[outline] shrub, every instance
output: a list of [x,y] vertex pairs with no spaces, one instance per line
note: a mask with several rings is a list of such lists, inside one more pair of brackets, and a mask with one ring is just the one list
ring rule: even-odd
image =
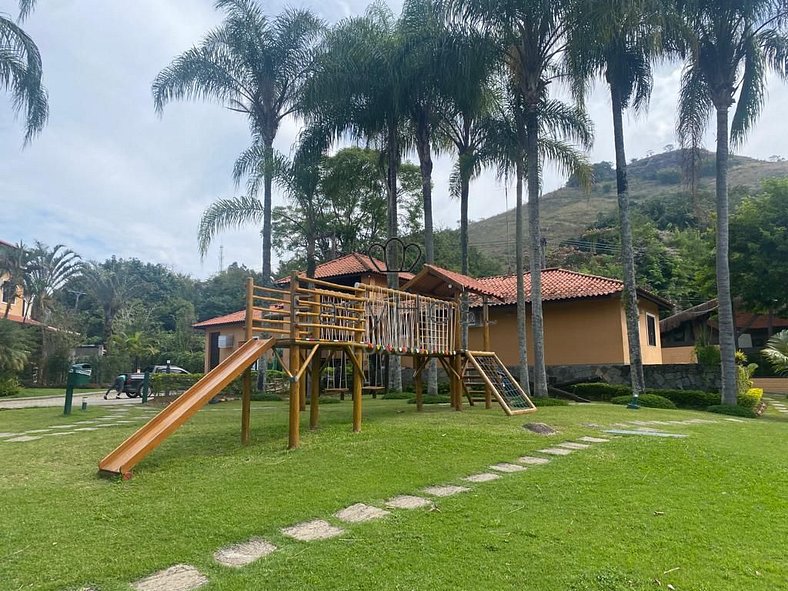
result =
[[697,344],[694,349],[697,361],[700,364],[709,367],[718,367],[721,363],[721,355],[719,346],[715,345],[707,345]]
[[251,394],[251,399],[255,401],[282,401],[283,399],[282,397],[276,394],[267,392],[253,391]]
[[[651,393],[644,393],[638,397],[638,402],[639,406],[651,408],[675,409],[678,407],[669,399],[659,395]],[[618,396],[611,399],[610,402],[614,404],[625,405],[629,403],[632,399],[631,395],[625,396]]]
[[756,412],[752,409],[736,405],[727,405],[717,404],[708,407],[705,409],[709,412],[747,418],[757,418]]
[[531,399],[535,406],[539,407],[560,406],[568,406],[569,402],[565,400],[561,399],[545,397],[532,397]]
[[184,392],[202,378],[205,374],[179,374],[155,373],[151,375],[150,382],[151,392],[155,394],[162,394],[168,391],[177,392]]
[[607,401],[616,396],[631,395],[632,392],[629,386],[617,384],[609,384],[602,382],[597,383],[585,383],[577,384],[572,388],[576,395],[589,400],[603,401]]
[[410,392],[390,392],[383,394],[382,399],[390,400],[395,399],[409,399],[414,397],[414,393]]
[[737,399],[737,405],[745,408],[754,409],[759,405],[763,395],[763,388],[750,388],[746,393],[738,396]]
[[[319,399],[319,405],[332,404],[337,404],[341,402],[341,401],[338,397],[332,396],[321,395]],[[307,399],[306,403],[308,406],[311,402],[311,399]]]
[[673,402],[677,408],[686,409],[702,410],[711,405],[718,404],[720,399],[720,395],[707,392],[696,390],[666,389],[648,389],[647,393],[661,396]]
[[19,394],[21,390],[20,385],[15,375],[5,375],[0,375],[0,397],[14,396]]
[[[439,395],[433,395],[425,394],[423,397],[423,404],[435,404],[450,403],[450,397],[438,394]],[[415,397],[408,399],[408,404],[415,404],[416,401]]]

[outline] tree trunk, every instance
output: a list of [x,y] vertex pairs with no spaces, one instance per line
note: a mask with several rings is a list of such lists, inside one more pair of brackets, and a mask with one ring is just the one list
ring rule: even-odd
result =
[[[430,127],[426,119],[426,115],[422,114],[416,129],[416,146],[419,158],[421,177],[424,214],[424,228],[425,262],[431,264],[435,263],[432,206],[432,178],[433,164],[431,156],[431,148]],[[438,381],[437,362],[434,358],[428,362],[427,371],[427,390],[429,394],[438,394]]]
[[[467,173],[461,167],[460,172],[460,202],[461,207],[460,230],[461,266],[461,272],[465,275],[469,275],[468,240],[468,224],[469,186],[470,180]],[[463,292],[461,296],[461,348],[468,349],[468,323],[469,305],[467,293]],[[459,158],[462,159],[462,153]]]
[[530,266],[532,323],[534,358],[534,394],[539,397],[544,397],[548,396],[544,349],[544,329],[541,288],[541,239],[539,202],[540,180],[540,170],[538,144],[538,119],[535,106],[529,106],[526,115],[526,148],[528,195],[530,254]]
[[718,308],[719,338],[720,343],[722,379],[721,400],[723,404],[735,405],[737,401],[737,373],[735,359],[735,331],[730,284],[729,259],[729,208],[727,182],[729,147],[728,124],[728,106],[717,107],[716,186],[716,269]]
[[[396,120],[389,123],[387,131],[387,167],[386,171],[387,197],[387,221],[388,239],[396,238],[398,234],[397,180],[399,165],[399,140]],[[396,392],[402,391],[401,363],[399,355],[390,355],[389,372],[389,390]],[[399,253],[393,244],[386,254],[386,264],[396,268],[399,264]],[[399,274],[388,272],[387,279],[389,288],[399,289]]]
[[526,394],[530,394],[529,373],[527,355],[527,314],[524,283],[524,230],[522,201],[523,191],[523,166],[519,161],[516,166],[516,231],[515,235],[516,265],[517,311],[517,323],[519,358],[519,381]]
[[624,291],[622,295],[624,301],[630,365],[630,379],[634,397],[637,397],[645,391],[645,384],[640,335],[638,301],[636,281],[633,242],[629,208],[627,169],[623,134],[622,105],[621,97],[615,86],[611,85],[611,96],[613,120],[616,166],[617,193],[618,201],[622,263],[624,280]]
[[306,251],[306,274],[308,278],[314,278],[315,274],[316,267],[315,248],[316,242],[315,237],[311,236],[307,238]]
[[273,138],[264,140],[264,199],[263,203],[264,213],[262,236],[263,241],[262,252],[262,277],[265,285],[271,285],[272,281],[271,256],[272,240],[272,180],[273,172],[272,168],[273,156]]

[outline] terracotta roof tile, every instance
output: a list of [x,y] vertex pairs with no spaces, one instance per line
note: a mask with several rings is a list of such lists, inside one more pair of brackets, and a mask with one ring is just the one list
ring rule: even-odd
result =
[[[193,324],[193,328],[207,328],[213,326],[232,324],[245,324],[245,310],[241,310],[229,314],[209,319]],[[287,307],[284,305],[275,305],[274,308],[281,308],[284,314],[288,308],[289,310],[289,304]],[[262,319],[262,312],[258,311],[255,311],[255,316],[258,320]]]
[[[315,278],[327,280],[332,278],[350,275],[369,273],[380,274],[385,273],[386,267],[384,262],[364,254],[358,253],[352,253],[324,263],[317,266],[315,272]],[[402,280],[408,280],[414,276],[410,273],[402,272],[398,274]],[[277,283],[284,284],[289,283],[289,277],[284,277],[277,280]]]

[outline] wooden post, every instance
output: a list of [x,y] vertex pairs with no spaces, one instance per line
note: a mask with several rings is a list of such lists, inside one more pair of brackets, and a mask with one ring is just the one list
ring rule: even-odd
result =
[[[489,308],[486,294],[483,298],[482,320],[483,332],[483,351],[491,351],[489,320]],[[485,408],[490,410],[492,402],[492,393],[490,387],[485,384]]]
[[[357,433],[361,431],[362,411],[363,374],[354,367],[353,374],[353,431]],[[356,357],[359,366],[363,367],[363,349],[357,348],[353,353]]]
[[320,381],[320,371],[321,367],[320,354],[320,350],[312,359],[311,364],[310,402],[310,429],[313,430],[317,429],[319,418],[319,403]]
[[[455,399],[455,410],[460,411],[462,410],[462,398],[463,386],[460,377],[455,377],[456,388]],[[452,364],[457,376],[460,376],[461,370],[461,355],[458,351],[452,358]]]
[[[291,344],[290,342],[289,369],[291,375],[295,376],[298,372],[300,368],[300,349],[294,342],[299,338],[296,313],[298,302],[296,289],[299,281],[298,275],[294,272],[291,276],[290,289],[290,311],[291,319],[290,332]],[[289,411],[289,437],[288,448],[293,449],[298,447],[300,442],[300,386],[298,380],[291,379],[290,386]]]
[[[301,412],[306,412],[306,372],[304,372],[301,377],[299,381],[299,408]],[[299,360],[299,368],[304,364],[304,360],[303,358]]]
[[461,316],[462,310],[460,294],[455,297],[455,309],[454,354],[450,360],[449,360],[457,375],[453,376],[452,385],[453,383],[452,394],[452,405],[455,410],[461,410],[462,400],[462,385],[458,377],[461,370],[460,358],[461,342]]
[[[423,387],[422,372],[420,372],[414,376],[414,385],[416,405],[417,412],[421,412],[423,409]],[[419,369],[421,357],[418,355],[413,355],[413,364],[415,369]]]
[[[242,445],[247,445],[250,440],[250,417],[251,395],[251,366],[243,372],[242,387],[242,406],[241,429],[241,439]],[[253,307],[254,285],[252,277],[248,277],[246,281],[246,301],[245,324],[245,340],[248,341],[253,338]]]

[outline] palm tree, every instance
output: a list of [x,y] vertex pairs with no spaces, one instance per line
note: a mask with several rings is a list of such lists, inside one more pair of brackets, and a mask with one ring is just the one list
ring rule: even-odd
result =
[[113,321],[118,312],[126,305],[131,289],[123,275],[109,263],[102,264],[91,262],[84,269],[85,289],[101,308],[103,316],[103,333],[104,343],[110,344],[112,335]]
[[[765,100],[766,75],[771,70],[784,79],[787,73],[788,39],[785,34],[788,23],[788,2],[781,0],[688,0],[677,3],[688,36],[684,49],[685,62],[679,99],[678,133],[681,144],[694,150],[699,147],[713,110],[716,114],[716,272],[722,375],[721,399],[723,404],[736,404],[737,384],[735,329],[731,297],[729,262],[729,210],[727,181],[728,171],[729,144],[740,145],[760,114]],[[729,110],[738,100],[732,119],[729,125]]]
[[575,73],[577,99],[582,100],[587,85],[595,76],[602,76],[609,87],[613,119],[618,205],[624,287],[625,307],[633,400],[633,406],[637,407],[637,398],[646,390],[641,349],[637,288],[628,190],[627,169],[623,129],[623,111],[630,107],[636,112],[647,106],[653,85],[652,63],[663,54],[662,34],[666,27],[669,5],[661,0],[582,0],[571,33],[572,40],[568,54],[570,67]]
[[[524,261],[525,244],[522,201],[523,183],[528,167],[528,160],[524,111],[518,103],[522,99],[516,92],[503,92],[506,99],[495,114],[485,121],[486,139],[481,155],[484,162],[497,168],[499,178],[507,180],[513,176],[516,184],[516,213],[515,247],[519,360],[519,378],[526,392],[530,391],[527,356],[526,318],[527,314],[524,281],[525,266]],[[541,127],[538,157],[543,160],[549,160],[557,164],[561,171],[578,179],[583,187],[587,187],[591,177],[591,168],[585,156],[575,149],[573,145],[560,139],[569,130],[574,130],[571,134],[582,136],[589,134],[590,122],[583,111],[566,107],[558,101],[550,101],[542,110]]]
[[[24,141],[27,143],[42,130],[48,117],[48,100],[47,93],[42,83],[42,60],[37,46],[19,25],[0,13],[0,88],[10,92],[14,111],[24,115],[26,132]],[[24,20],[32,11],[36,0],[19,0],[19,21]]]
[[44,323],[48,323],[48,317],[52,310],[53,298],[54,294],[82,272],[83,264],[80,256],[60,243],[51,249],[37,240],[31,253],[32,263],[32,268],[25,280],[25,297],[29,300],[28,312],[31,317]]
[[0,378],[6,377],[10,374],[15,375],[23,370],[31,354],[34,346],[32,340],[22,327],[15,323],[4,319],[0,319]]
[[156,111],[161,113],[168,102],[181,99],[212,99],[247,117],[253,137],[265,155],[262,174],[264,187],[262,226],[262,271],[265,282],[271,279],[271,220],[273,143],[282,120],[294,112],[313,57],[313,46],[324,24],[307,10],[286,10],[270,22],[255,0],[216,0],[216,8],[225,12],[225,18],[220,26],[207,34],[201,43],[180,55],[156,77],[152,88]]
[[5,276],[5,280],[1,286],[6,304],[3,318],[8,319],[11,307],[17,298],[24,293],[24,288],[29,279],[30,275],[37,267],[32,251],[26,247],[22,241],[11,247],[5,247],[0,250],[0,277]]
[[775,372],[781,375],[788,374],[788,330],[784,330],[770,337],[767,343],[767,347],[761,351],[762,355],[770,362]]
[[[529,219],[532,324],[534,345],[534,383],[536,396],[547,396],[547,383],[544,354],[544,336],[541,285],[541,237],[539,199],[541,177],[539,151],[540,136],[542,128],[541,120],[546,116],[546,109],[566,108],[549,99],[548,86],[566,74],[561,62],[570,36],[570,25],[577,0],[533,0],[526,2],[518,0],[447,0],[451,13],[496,39],[511,80],[512,90],[518,95],[517,106],[523,113]],[[581,128],[565,127],[557,130],[585,148],[591,141],[590,125]]]

